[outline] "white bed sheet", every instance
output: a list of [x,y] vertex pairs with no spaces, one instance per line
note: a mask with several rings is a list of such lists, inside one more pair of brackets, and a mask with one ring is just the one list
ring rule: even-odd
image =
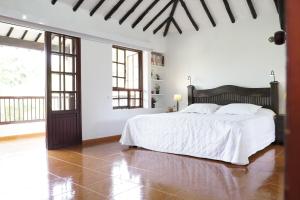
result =
[[186,155],[223,161],[241,165],[245,165],[249,164],[249,157],[258,151],[263,149],[272,143],[275,139],[275,126],[272,111],[263,109],[254,115],[239,115],[217,114],[175,113],[169,113],[145,115],[140,115],[132,118],[127,121],[120,140],[121,144],[126,145],[142,147],[151,150],[162,152]]

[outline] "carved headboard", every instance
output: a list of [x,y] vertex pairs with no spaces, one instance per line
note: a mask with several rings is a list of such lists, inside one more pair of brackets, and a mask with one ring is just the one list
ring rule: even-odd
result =
[[279,106],[278,82],[271,82],[269,88],[248,88],[230,85],[221,86],[213,89],[202,90],[198,90],[192,85],[188,86],[188,105],[195,103],[215,103],[220,105],[224,105],[232,103],[249,103],[259,105],[272,110],[278,114]]

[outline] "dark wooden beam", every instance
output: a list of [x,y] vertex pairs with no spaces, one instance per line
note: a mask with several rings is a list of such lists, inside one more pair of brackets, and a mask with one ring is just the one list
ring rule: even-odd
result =
[[256,19],[257,18],[257,14],[253,4],[252,0],[247,0],[247,3],[253,18]]
[[169,16],[164,32],[163,36],[165,37],[167,34],[168,33],[171,22],[174,17],[174,14],[177,7],[178,3],[179,0],[176,0],[173,4],[172,9]]
[[229,16],[232,23],[235,23],[235,18],[232,12],[229,4],[227,0],[223,0],[223,2],[225,6],[227,12]]
[[23,34],[20,39],[23,40],[24,40],[24,39],[26,36],[28,32],[28,30],[25,30]]
[[34,41],[37,42],[38,41],[42,34],[43,33],[38,33],[38,34]]
[[274,3],[277,11],[279,14],[278,4],[278,0],[274,0]]
[[169,17],[165,19],[153,32],[153,34],[156,34],[165,24],[169,21]]
[[105,1],[106,0],[100,0],[90,12],[90,16],[93,16],[96,11],[100,8]]
[[57,1],[58,0],[51,0],[52,5],[54,5]]
[[205,11],[208,17],[211,22],[211,23],[213,26],[214,28],[216,25],[216,24],[207,6],[205,2],[205,0],[200,0],[203,8]]
[[74,5],[73,10],[74,12],[77,11],[78,8],[80,7],[84,0],[78,0],[76,4]]
[[178,24],[174,18],[172,18],[172,22],[180,34],[182,34],[182,31]]
[[127,11],[127,12],[119,21],[120,26],[130,15],[131,15],[142,2],[144,0],[137,0],[135,4],[131,7],[131,9]]
[[185,0],[180,0],[180,2],[186,13],[191,22],[196,30],[198,31],[199,29],[198,25],[196,23],[190,13],[184,1]]
[[111,17],[118,9],[125,1],[126,0],[119,0],[117,4],[110,10],[108,14],[107,13],[104,19],[107,20],[111,18]]
[[7,32],[6,37],[10,37],[10,36],[14,29],[13,27],[10,27],[9,31]]
[[154,0],[146,9],[134,22],[131,27],[133,28],[137,27],[136,26],[146,15],[158,2],[160,0]]
[[171,0],[157,15],[150,21],[149,21],[145,27],[144,26],[143,31],[146,31],[153,23],[171,4],[172,6],[172,2],[173,4],[175,0]]

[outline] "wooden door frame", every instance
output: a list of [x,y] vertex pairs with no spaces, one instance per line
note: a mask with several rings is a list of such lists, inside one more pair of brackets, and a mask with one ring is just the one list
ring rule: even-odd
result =
[[287,0],[285,5],[286,9],[287,40],[287,114],[286,147],[285,186],[285,200],[299,200],[300,198],[300,153],[300,0]]

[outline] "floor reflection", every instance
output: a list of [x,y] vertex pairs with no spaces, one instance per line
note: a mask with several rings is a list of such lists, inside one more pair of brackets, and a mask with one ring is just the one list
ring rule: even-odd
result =
[[125,148],[116,143],[107,143],[99,145],[74,147],[67,149],[47,152],[42,144],[44,140],[40,138],[26,141],[20,141],[13,145],[8,142],[0,142],[0,199],[95,199],[128,199],[132,200],[149,199],[185,199],[190,200],[199,199],[209,200],[262,199],[283,199],[284,155],[284,147],[275,145],[271,146],[251,157],[251,163],[245,167],[232,165],[221,162],[162,153],[140,149],[131,149]]

